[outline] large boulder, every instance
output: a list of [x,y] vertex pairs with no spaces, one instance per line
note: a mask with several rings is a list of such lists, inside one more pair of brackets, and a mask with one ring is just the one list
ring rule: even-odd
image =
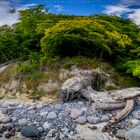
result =
[[125,133],[125,139],[130,140],[140,140],[140,125],[137,126],[130,130]]
[[80,74],[80,73],[73,77],[65,81],[61,88],[61,99],[64,100],[66,99],[68,94],[69,94],[69,97],[72,98],[72,96],[76,93],[77,95],[81,93],[80,92],[84,89],[85,89],[89,86],[91,86],[93,81],[94,81],[94,76],[93,76],[91,71],[85,71],[85,73]]

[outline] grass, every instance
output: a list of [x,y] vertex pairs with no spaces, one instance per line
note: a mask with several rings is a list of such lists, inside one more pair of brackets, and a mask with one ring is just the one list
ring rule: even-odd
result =
[[17,73],[16,68],[16,64],[10,64],[5,70],[0,73],[0,85],[2,85],[2,84],[7,82],[10,81],[10,80],[15,78]]

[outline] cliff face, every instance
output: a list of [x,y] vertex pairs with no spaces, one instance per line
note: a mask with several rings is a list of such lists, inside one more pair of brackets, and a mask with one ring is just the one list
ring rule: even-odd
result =
[[[60,69],[56,71],[43,72],[43,76],[36,75],[38,76],[34,77],[31,75],[25,78],[22,74],[18,74],[16,70],[17,68],[17,64],[15,63],[0,68],[0,98],[17,99],[25,101],[34,99],[39,100],[46,102],[53,102],[58,100],[58,95],[63,83],[68,79],[75,76],[82,75],[87,74],[91,74],[88,76],[91,76],[93,81],[97,82],[97,85],[94,82],[94,86],[98,86],[99,86],[98,80],[97,73],[101,73],[99,69],[95,70],[85,70],[75,67],[77,66],[72,66],[69,70],[67,69]],[[108,87],[117,88],[118,88],[113,81],[113,79],[111,79],[110,75],[104,72],[102,72],[102,85],[99,87],[103,90]],[[79,83],[81,82],[83,81],[79,81]],[[79,77],[82,78],[81,76]]]

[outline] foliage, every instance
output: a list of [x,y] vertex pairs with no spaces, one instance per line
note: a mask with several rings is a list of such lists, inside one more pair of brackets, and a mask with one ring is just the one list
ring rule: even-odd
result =
[[128,73],[133,74],[133,76],[140,78],[140,60],[132,60],[134,61],[129,61],[124,64],[124,66],[127,70],[125,71]]
[[[95,59],[99,61],[99,58],[102,58],[102,61],[106,61],[112,64],[118,70],[127,74],[132,75],[137,78],[140,78],[140,62],[139,64],[140,56],[140,30],[138,26],[131,21],[131,20],[115,16],[100,15],[86,16],[74,16],[48,13],[48,9],[46,9],[43,5],[39,5],[33,8],[19,11],[19,22],[11,26],[3,25],[5,26],[0,26],[0,64],[14,59],[25,57],[30,58],[24,63],[19,65],[18,71],[24,74],[29,73],[31,74],[35,72],[40,70],[40,67],[46,65],[52,67],[53,65],[57,65],[63,63],[66,68],[70,66],[71,60],[75,63],[80,64],[81,57],[84,57],[86,59],[82,59],[81,65],[88,65],[92,65],[90,61],[91,60]],[[74,57],[71,59],[70,61],[70,57]]]

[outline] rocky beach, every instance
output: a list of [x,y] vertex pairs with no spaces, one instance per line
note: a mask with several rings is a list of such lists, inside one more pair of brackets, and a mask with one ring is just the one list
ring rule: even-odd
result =
[[[45,104],[40,102],[36,103],[28,103],[24,104],[10,100],[8,101],[4,100],[0,102],[0,139],[3,140],[11,139],[12,140],[31,140],[29,139],[38,140],[84,140],[104,140],[111,140],[119,138],[125,138],[129,140],[138,140],[140,137],[139,133],[135,136],[138,138],[134,139],[132,136],[133,134],[131,131],[132,128],[138,131],[140,130],[139,126],[140,124],[140,108],[136,107],[134,111],[123,121],[111,126],[111,131],[108,131],[105,126],[106,126],[110,118],[115,112],[111,112],[97,111],[90,105],[88,101],[82,100],[84,101],[74,101],[65,103]],[[81,131],[86,130],[83,132]]]

